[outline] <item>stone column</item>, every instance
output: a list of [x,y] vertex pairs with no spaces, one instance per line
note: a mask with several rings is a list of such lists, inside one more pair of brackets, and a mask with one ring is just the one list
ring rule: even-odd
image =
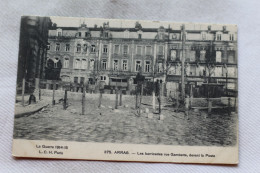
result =
[[109,50],[108,60],[107,65],[108,63],[108,68],[110,71],[111,62],[112,48],[112,41],[110,41],[109,44],[109,48],[108,52]]
[[98,59],[97,69],[100,69],[100,65],[102,52],[102,48],[103,44],[102,45],[102,40],[100,40],[99,43],[98,57]]
[[134,41],[132,41],[132,45],[131,54],[131,58],[130,71],[134,72],[134,67],[135,69],[134,64],[134,58],[135,50],[135,46]]

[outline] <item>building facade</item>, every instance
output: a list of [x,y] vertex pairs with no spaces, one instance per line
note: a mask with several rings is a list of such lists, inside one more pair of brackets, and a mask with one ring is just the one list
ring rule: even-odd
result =
[[84,23],[79,27],[57,27],[49,30],[47,62],[52,62],[57,69],[60,62],[61,66],[60,78],[63,83],[69,83],[74,85],[74,90],[78,91],[81,83],[87,83],[89,87],[104,80],[106,90],[112,90],[116,86],[120,86],[126,93],[130,93],[135,90],[137,72],[141,72],[147,82],[160,81],[164,95],[175,93],[180,90],[181,74],[181,61],[184,56],[185,60],[185,80],[188,90],[200,86],[206,83],[214,83],[233,90],[237,90],[237,49],[236,32],[228,31],[225,26],[220,30],[212,30],[210,25],[207,30],[185,30],[181,28],[177,30],[162,27],[156,28],[142,28],[141,24],[137,22],[133,28],[116,28],[110,27],[108,22],[100,26],[89,27]]
[[21,21],[20,39],[19,48],[18,68],[17,75],[17,92],[20,93],[22,89],[23,78],[25,82],[25,92],[31,92],[28,90],[32,90],[39,87],[39,79],[45,78],[45,68],[47,51],[48,35],[48,31],[51,26],[51,21],[49,17],[27,16],[22,16]]

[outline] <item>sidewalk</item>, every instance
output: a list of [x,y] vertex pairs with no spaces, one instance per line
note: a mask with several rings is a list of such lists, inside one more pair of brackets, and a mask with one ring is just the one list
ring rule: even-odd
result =
[[25,101],[25,106],[22,106],[21,102],[16,103],[15,106],[15,118],[19,118],[24,116],[28,116],[34,113],[39,111],[45,107],[47,107],[50,103],[51,105],[51,98],[47,97],[43,97],[40,101],[38,101],[34,104],[28,105],[27,101],[26,103]]

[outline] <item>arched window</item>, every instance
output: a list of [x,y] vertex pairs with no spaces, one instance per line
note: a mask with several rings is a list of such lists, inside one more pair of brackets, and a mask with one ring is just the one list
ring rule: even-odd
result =
[[79,44],[77,44],[77,52],[81,52],[81,45]]
[[86,59],[82,59],[82,69],[87,69],[87,60]]
[[87,52],[87,44],[84,44],[83,47],[83,51],[86,52]]
[[80,69],[80,59],[76,59],[75,61],[75,65],[74,68],[76,69]]
[[91,59],[90,61],[90,65],[89,69],[92,70],[94,70],[94,61],[95,63],[94,59]]
[[64,68],[69,68],[69,58],[65,58],[64,61]]
[[59,58],[57,56],[54,60],[54,68],[58,68],[58,66]]

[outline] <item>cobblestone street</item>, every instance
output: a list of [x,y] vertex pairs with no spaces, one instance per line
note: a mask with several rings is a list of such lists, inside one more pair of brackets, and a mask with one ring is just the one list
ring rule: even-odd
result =
[[[94,99],[86,99],[86,111],[85,115],[81,115],[81,101],[70,101],[67,110],[63,110],[62,104],[57,104],[54,106],[49,106],[32,115],[15,118],[14,133],[14,138],[19,139],[42,140],[80,141],[81,142],[101,142],[122,143],[145,144],[183,145],[198,146],[231,146],[236,144],[236,128],[237,114],[233,113],[229,116],[227,114],[221,115],[213,114],[206,118],[205,111],[200,114],[190,111],[189,118],[185,117],[183,112],[175,113],[171,107],[164,107],[162,111],[164,118],[163,120],[158,120],[160,115],[152,113],[152,106],[146,105],[142,105],[143,114],[139,117],[134,107],[135,99],[132,95],[132,100],[127,102],[125,101],[123,105],[114,111],[114,102],[108,99],[103,99],[101,108],[98,108],[98,101]],[[144,102],[151,102],[152,98],[148,98]],[[145,113],[145,108],[149,109],[149,113]]]

